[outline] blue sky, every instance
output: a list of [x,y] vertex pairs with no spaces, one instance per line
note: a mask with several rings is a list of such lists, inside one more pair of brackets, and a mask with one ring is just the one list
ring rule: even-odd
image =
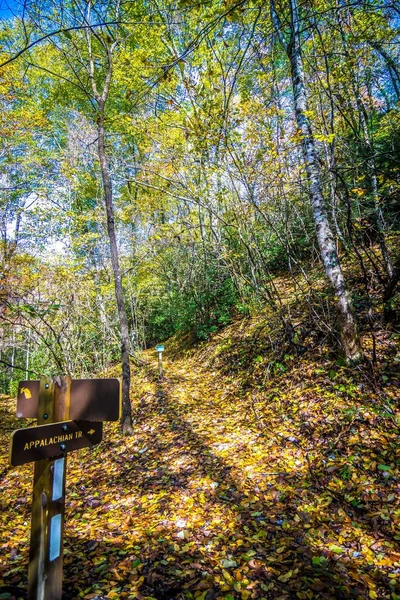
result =
[[2,20],[10,18],[21,13],[23,2],[20,0],[0,0],[0,19]]

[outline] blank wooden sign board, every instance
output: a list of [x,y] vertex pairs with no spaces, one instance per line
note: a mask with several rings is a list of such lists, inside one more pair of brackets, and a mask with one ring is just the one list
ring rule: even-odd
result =
[[28,576],[28,600],[62,600],[63,531],[65,499],[66,461],[68,452],[97,444],[102,440],[102,421],[117,421],[121,416],[121,387],[118,379],[72,380],[68,377],[44,378],[39,381],[24,381],[19,384],[17,403],[17,417],[37,418],[37,426],[24,428],[13,432],[10,447],[10,461],[13,467],[35,461],[33,492],[30,554]]
[[[120,383],[118,379],[86,379],[82,380],[71,380],[70,393],[70,419],[75,420],[100,421],[115,421],[119,419],[121,411],[120,398]],[[27,418],[38,418],[38,412],[39,394],[40,382],[37,380],[20,382],[18,389],[17,404],[17,416]]]

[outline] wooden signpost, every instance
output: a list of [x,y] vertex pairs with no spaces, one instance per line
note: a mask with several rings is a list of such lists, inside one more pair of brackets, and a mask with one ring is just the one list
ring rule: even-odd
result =
[[120,383],[118,379],[80,380],[72,381],[68,376],[67,377],[44,378],[39,381],[25,381],[20,383],[17,402],[17,417],[37,418],[38,426],[13,431],[10,447],[10,461],[13,466],[35,461],[29,567],[28,572],[28,600],[62,600],[63,533],[65,502],[66,454],[70,451],[94,445],[102,440],[102,421],[119,420],[121,413],[121,400]]
[[158,354],[158,358],[159,374],[161,380],[163,377],[162,355],[165,349],[164,345],[160,344],[159,344],[157,345],[156,345],[155,349]]

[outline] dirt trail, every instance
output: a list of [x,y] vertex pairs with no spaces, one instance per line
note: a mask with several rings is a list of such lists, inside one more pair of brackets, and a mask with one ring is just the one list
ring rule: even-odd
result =
[[[159,382],[155,366],[135,375],[132,391],[136,430],[132,438],[122,437],[115,425],[105,425],[105,441],[98,447],[69,456],[64,598],[106,598],[227,600],[276,599],[398,598],[397,579],[400,569],[395,505],[398,500],[398,476],[392,468],[395,436],[388,424],[360,410],[363,420],[352,419],[341,425],[330,417],[344,399],[326,397],[319,405],[306,393],[293,400],[294,395],[274,394],[266,386],[259,394],[242,386],[237,378],[223,376],[189,359],[164,362],[165,379]],[[2,503],[0,585],[25,585],[32,467],[28,466],[6,471],[1,482]],[[4,408],[4,426],[13,421],[11,404]],[[345,454],[358,452],[356,466]],[[388,470],[380,470],[378,466],[388,464]],[[322,451],[332,447],[328,456]],[[306,421],[301,415],[308,410]]]

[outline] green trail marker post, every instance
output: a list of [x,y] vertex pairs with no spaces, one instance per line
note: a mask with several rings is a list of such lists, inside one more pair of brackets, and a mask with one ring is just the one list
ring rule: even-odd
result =
[[68,452],[97,444],[102,440],[102,421],[119,420],[121,413],[121,387],[118,379],[91,380],[71,380],[68,376],[67,377],[44,378],[39,381],[24,381],[19,384],[17,403],[17,417],[37,418],[37,426],[13,431],[10,447],[10,463],[14,466],[35,461],[33,493],[29,565],[28,572],[28,600],[62,600],[63,535],[65,500],[66,463]]
[[163,379],[163,372],[162,357],[162,353],[163,353],[165,349],[164,345],[160,344],[159,344],[157,345],[156,345],[155,349],[158,354],[158,361],[159,373],[160,379]]

